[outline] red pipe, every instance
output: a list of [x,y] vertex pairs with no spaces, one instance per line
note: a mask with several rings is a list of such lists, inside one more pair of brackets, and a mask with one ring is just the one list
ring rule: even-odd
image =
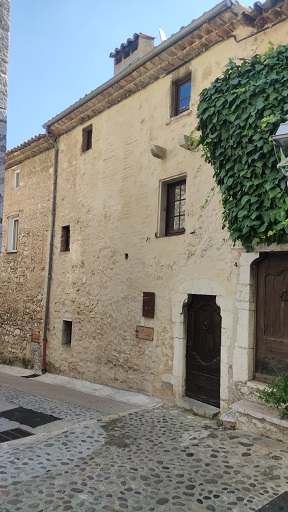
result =
[[46,373],[46,358],[47,342],[47,338],[43,338],[42,358],[42,374]]

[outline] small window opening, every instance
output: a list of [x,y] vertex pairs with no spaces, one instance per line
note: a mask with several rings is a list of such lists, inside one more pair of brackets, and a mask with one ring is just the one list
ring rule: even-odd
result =
[[18,242],[19,219],[18,215],[17,216],[13,216],[8,218],[8,238],[7,251],[10,252],[17,252]]
[[63,320],[62,331],[62,345],[71,346],[72,334],[72,321],[67,320]]
[[89,126],[83,129],[82,132],[82,152],[86,152],[88,150],[92,148],[92,125],[89,125]]
[[62,226],[61,231],[61,246],[60,250],[61,252],[65,252],[70,251],[70,225],[65,225],[67,226]]
[[14,174],[14,189],[19,188],[20,184],[20,170],[16,170]]

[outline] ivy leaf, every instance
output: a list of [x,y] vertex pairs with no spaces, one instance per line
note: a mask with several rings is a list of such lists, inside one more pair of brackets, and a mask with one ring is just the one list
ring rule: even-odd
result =
[[197,129],[201,132],[200,141],[204,151],[204,159],[214,166],[214,177],[222,195],[223,215],[223,226],[228,228],[232,242],[240,240],[247,251],[251,250],[256,243],[288,243],[288,220],[286,219],[288,206],[288,192],[285,178],[278,169],[271,136],[285,119],[288,108],[288,44],[273,48],[271,44],[266,54],[256,54],[250,59],[230,60],[222,76],[218,78],[206,89],[201,92],[197,113],[198,119]]

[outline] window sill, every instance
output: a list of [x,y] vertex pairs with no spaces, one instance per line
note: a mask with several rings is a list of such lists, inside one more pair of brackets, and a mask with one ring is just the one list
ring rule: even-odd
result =
[[190,109],[176,116],[174,116],[167,120],[165,124],[168,125],[176,121],[192,115],[192,109]]
[[8,250],[7,249],[6,254],[15,254],[19,251],[15,250]]
[[170,237],[181,235],[185,233],[185,229],[183,229],[181,230],[165,234],[165,237]]
[[170,238],[176,236],[182,235],[185,234],[185,230],[186,232],[185,228],[184,230],[171,233],[164,234],[162,235],[163,234],[159,235],[157,234],[154,236],[158,239],[159,238]]

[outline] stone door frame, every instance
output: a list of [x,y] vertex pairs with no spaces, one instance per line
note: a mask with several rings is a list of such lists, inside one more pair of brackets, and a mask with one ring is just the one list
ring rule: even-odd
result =
[[187,316],[186,306],[190,296],[195,294],[204,295],[212,295],[216,296],[216,304],[220,307],[222,319],[221,338],[221,365],[220,388],[220,397],[224,400],[228,398],[228,360],[227,356],[230,343],[230,334],[232,330],[233,318],[233,306],[227,297],[226,291],[216,282],[206,279],[200,280],[193,280],[186,282],[181,291],[174,296],[172,307],[172,315],[174,346],[173,371],[172,384],[175,398],[185,396],[186,363]]

